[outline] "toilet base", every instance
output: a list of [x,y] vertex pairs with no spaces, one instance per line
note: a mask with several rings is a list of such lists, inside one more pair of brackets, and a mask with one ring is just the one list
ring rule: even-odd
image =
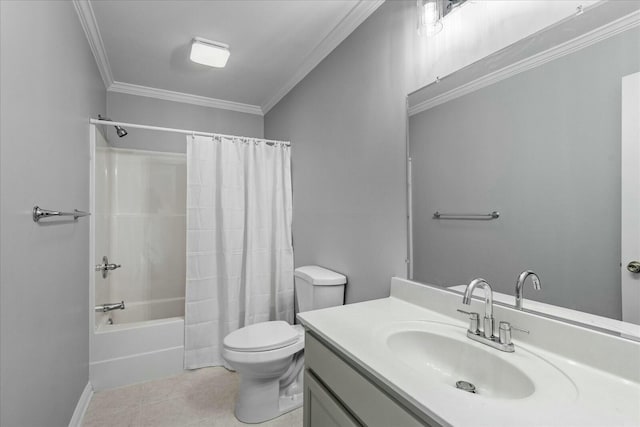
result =
[[299,393],[291,397],[287,396],[282,396],[279,401],[280,413],[279,415],[282,415],[286,413],[302,407],[303,403],[303,393]]
[[[299,392],[291,395],[279,394],[279,380],[247,379],[241,377],[239,395],[236,402],[235,411],[235,415],[238,420],[245,423],[261,423],[273,419],[298,408],[303,405],[303,393]],[[300,383],[300,391],[302,388]]]

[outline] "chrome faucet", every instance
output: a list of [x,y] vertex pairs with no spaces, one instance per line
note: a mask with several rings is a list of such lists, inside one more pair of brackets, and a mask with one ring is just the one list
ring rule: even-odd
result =
[[119,302],[121,303],[107,303],[100,305],[95,306],[94,309],[97,312],[107,312],[118,309],[123,310],[125,309],[125,305],[124,301]]
[[492,347],[501,351],[510,352],[514,352],[515,348],[511,340],[511,330],[514,329],[527,333],[528,331],[513,327],[507,322],[500,322],[499,336],[494,335],[493,298],[492,288],[487,281],[481,278],[477,278],[470,282],[466,288],[463,297],[463,304],[470,305],[473,293],[476,288],[480,288],[484,290],[485,306],[485,313],[483,321],[483,330],[479,330],[479,314],[474,312],[458,311],[469,315],[469,326],[467,330],[467,337],[473,340]]
[[527,278],[531,276],[533,285],[535,290],[542,290],[540,280],[537,274],[530,270],[525,270],[519,275],[516,283],[515,292],[515,300],[517,309],[522,310],[523,300],[523,290],[524,284]]
[[493,299],[493,294],[492,289],[488,282],[481,278],[477,278],[472,280],[466,288],[463,297],[463,304],[470,305],[472,296],[475,289],[477,287],[484,289],[485,299],[485,315],[483,321],[485,339],[494,336]]

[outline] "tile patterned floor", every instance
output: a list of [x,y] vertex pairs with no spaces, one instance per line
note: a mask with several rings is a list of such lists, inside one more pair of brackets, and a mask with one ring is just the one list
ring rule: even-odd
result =
[[[95,393],[83,420],[83,427],[217,427],[248,426],[236,420],[233,410],[238,388],[238,375],[221,367],[215,367],[189,371],[174,377]],[[302,427],[302,407],[273,420],[258,425],[268,427]]]

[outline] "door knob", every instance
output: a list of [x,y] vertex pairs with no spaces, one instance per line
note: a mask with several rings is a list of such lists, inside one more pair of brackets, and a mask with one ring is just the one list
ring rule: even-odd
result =
[[627,270],[632,273],[640,273],[640,262],[636,261],[631,261],[627,266]]

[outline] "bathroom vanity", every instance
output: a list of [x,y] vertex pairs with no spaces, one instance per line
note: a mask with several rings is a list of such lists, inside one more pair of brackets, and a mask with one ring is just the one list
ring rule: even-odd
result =
[[305,426],[417,426],[421,425],[488,426],[627,426],[640,425],[640,342],[499,305],[494,306],[495,321],[506,321],[530,332],[529,334],[513,332],[514,353],[504,352],[467,338],[468,315],[457,312],[457,308],[483,313],[485,301],[474,297],[470,306],[463,306],[461,297],[453,292],[393,277],[390,298],[303,313],[297,315],[306,330],[305,359]]

